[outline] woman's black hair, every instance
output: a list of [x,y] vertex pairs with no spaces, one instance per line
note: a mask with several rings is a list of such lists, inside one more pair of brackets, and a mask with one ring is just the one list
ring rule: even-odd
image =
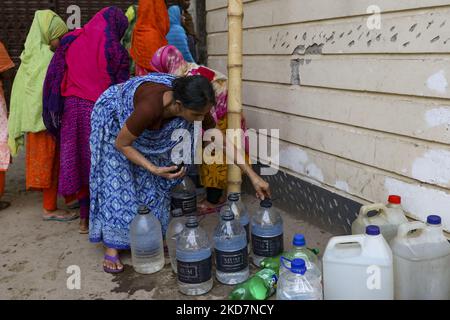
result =
[[172,83],[174,95],[174,99],[181,101],[184,107],[193,110],[197,111],[201,111],[208,105],[216,105],[215,97],[215,93],[213,88],[211,84],[207,78],[200,75],[191,76],[176,78]]

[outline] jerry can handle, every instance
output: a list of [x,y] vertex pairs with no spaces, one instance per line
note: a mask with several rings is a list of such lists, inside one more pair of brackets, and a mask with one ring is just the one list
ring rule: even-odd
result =
[[407,238],[409,233],[413,230],[420,229],[424,229],[426,228],[426,224],[422,222],[418,221],[413,221],[415,222],[409,222],[401,224],[398,229],[397,236],[399,238]]
[[328,243],[325,252],[332,249],[337,246],[336,245],[340,244],[351,243],[357,243],[362,247],[363,247],[363,243],[365,236],[366,235],[357,234],[359,235],[352,235],[335,237],[331,238]]
[[370,224],[367,214],[372,211],[378,211],[380,215],[388,216],[387,215],[387,208],[384,204],[380,203],[376,203],[374,204],[363,206],[360,208],[360,212],[359,214],[366,223],[367,225]]

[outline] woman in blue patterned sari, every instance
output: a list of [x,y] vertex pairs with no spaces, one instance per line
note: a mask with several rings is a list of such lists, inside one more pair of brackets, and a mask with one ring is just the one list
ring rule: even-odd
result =
[[[215,126],[214,122],[210,114],[210,109],[215,103],[215,96],[213,88],[207,79],[201,76],[193,76],[178,78],[165,74],[150,74],[146,76],[133,78],[127,82],[110,87],[99,99],[94,106],[91,121],[92,130],[90,138],[91,156],[90,190],[91,194],[90,219],[90,240],[95,243],[102,242],[107,247],[103,264],[105,272],[112,273],[122,272],[123,268],[117,250],[129,249],[129,226],[136,214],[138,205],[147,205],[161,223],[164,235],[167,228],[169,216],[170,190],[181,181],[186,169],[173,173],[178,168],[172,165],[171,153],[175,146],[190,137],[191,153],[193,149],[193,121],[203,121],[204,130]],[[262,197],[270,196],[269,185],[259,177],[252,180],[258,194]],[[176,129],[183,129],[190,134],[173,141],[172,135]],[[244,172],[255,177],[254,171],[247,165],[241,165]]]

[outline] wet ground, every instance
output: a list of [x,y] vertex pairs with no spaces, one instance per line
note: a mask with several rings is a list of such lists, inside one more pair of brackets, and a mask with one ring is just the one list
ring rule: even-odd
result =
[[[101,245],[89,243],[87,235],[79,235],[78,230],[78,220],[69,223],[53,222],[44,222],[41,217],[42,194],[38,192],[25,192],[24,161],[20,156],[7,173],[6,193],[3,199],[12,202],[11,207],[0,212],[0,295],[0,299],[168,299],[225,299],[233,288],[215,282],[212,290],[206,295],[195,297],[187,297],[178,292],[176,278],[168,264],[158,273],[151,275],[138,275],[131,267],[131,258],[129,252],[122,253],[122,260],[125,265],[125,271],[118,275],[106,274],[102,268],[103,249]],[[293,233],[304,233],[308,242],[308,246],[318,248],[322,253],[328,240],[332,235],[302,221],[300,216],[290,213],[282,212],[285,228],[285,247],[289,248]],[[218,220],[214,214],[202,218],[201,225],[211,234]],[[72,289],[74,269],[80,271],[81,289]],[[244,199],[252,214],[258,205],[256,199],[246,196]],[[251,266],[252,274],[258,269]]]

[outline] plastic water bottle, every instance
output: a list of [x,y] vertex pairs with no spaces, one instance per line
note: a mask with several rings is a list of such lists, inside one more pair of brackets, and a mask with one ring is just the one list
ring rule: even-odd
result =
[[176,244],[177,238],[182,231],[183,231],[185,226],[186,220],[183,214],[182,209],[175,209],[171,211],[171,219],[167,229],[166,238],[171,265],[173,272],[177,273],[176,249]]
[[133,266],[136,272],[144,274],[149,274],[154,273],[162,269],[165,263],[164,254],[162,232],[160,222],[150,211],[146,206],[139,206],[138,213],[131,223],[130,230],[130,236],[132,259]]
[[189,177],[185,176],[180,184],[173,188],[171,192],[172,201],[171,202],[172,209],[182,209],[184,215],[191,215],[195,213],[197,209],[197,198],[196,193],[197,193],[195,185]]
[[[287,271],[280,274],[280,276],[277,287],[277,300],[323,300],[323,293],[320,279],[308,271],[306,265],[305,260],[301,259],[288,260],[284,257],[281,257],[281,261],[283,266]],[[284,263],[289,262],[289,266]]]
[[283,222],[279,213],[272,208],[272,201],[267,198],[260,202],[260,207],[256,214],[252,217],[251,234],[253,254],[253,263],[259,267],[262,260],[267,257],[274,257],[282,253],[284,248],[283,237]]
[[214,243],[216,262],[216,277],[219,282],[229,285],[241,283],[248,279],[249,275],[249,270],[247,244],[246,234],[245,230],[240,223],[235,217],[229,206],[224,206],[221,211],[221,220],[215,230],[214,235]]
[[250,241],[250,220],[249,216],[248,211],[245,205],[241,200],[240,194],[238,193],[230,193],[228,196],[228,203],[235,217],[245,229],[247,236],[247,242],[249,245]]
[[176,249],[178,284],[180,292],[187,295],[201,295],[210,291],[213,285],[212,272],[212,261],[211,246],[207,234],[199,225],[196,216],[189,216],[184,230],[180,234],[177,239],[177,251]]
[[306,246],[306,242],[305,238],[303,234],[296,234],[293,239],[293,248],[283,255],[288,261],[285,261],[285,264],[281,263],[280,270],[280,274],[286,271],[290,271],[284,267],[285,265],[289,266],[289,261],[295,259],[300,258],[304,260],[306,264],[307,270],[319,279],[322,280],[321,264],[319,258],[310,250]]

